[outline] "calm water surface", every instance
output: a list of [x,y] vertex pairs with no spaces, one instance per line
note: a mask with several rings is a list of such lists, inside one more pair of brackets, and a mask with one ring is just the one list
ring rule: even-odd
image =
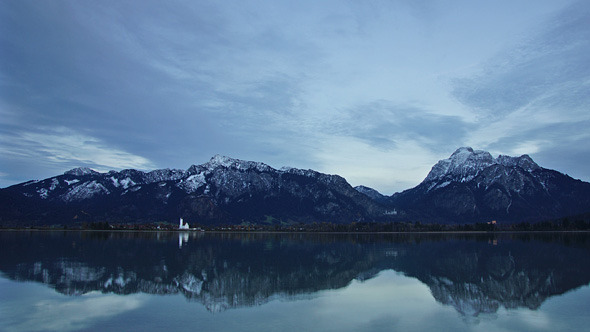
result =
[[512,234],[490,235],[427,234],[417,235],[245,234],[90,232],[18,232],[2,231],[0,235],[0,331],[159,331],[278,331],[590,331],[590,236],[586,234]]

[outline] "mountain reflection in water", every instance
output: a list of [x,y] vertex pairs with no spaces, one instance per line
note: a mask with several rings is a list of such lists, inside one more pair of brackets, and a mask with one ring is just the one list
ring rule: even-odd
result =
[[430,288],[433,297],[440,303],[452,306],[463,315],[476,316],[482,313],[494,313],[501,307],[508,309],[523,307],[536,310],[548,297],[561,294],[590,282],[590,235],[578,233],[472,235],[462,234],[298,234],[224,233],[218,234],[159,232],[5,232],[0,232],[0,272],[11,280],[41,282],[64,294],[79,295],[94,291],[119,294],[145,293],[162,295],[181,293],[189,300],[201,303],[209,310],[215,312],[238,307],[260,305],[278,296],[288,298],[311,296],[318,291],[346,287],[354,279],[362,281],[372,278],[384,270],[394,270],[419,280]]

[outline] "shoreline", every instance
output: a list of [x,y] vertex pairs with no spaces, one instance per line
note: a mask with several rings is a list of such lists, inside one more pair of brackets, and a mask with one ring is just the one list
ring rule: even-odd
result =
[[334,231],[279,231],[277,230],[273,231],[255,230],[251,231],[241,230],[148,230],[118,229],[104,230],[82,229],[51,229],[29,228],[0,228],[0,232],[24,232],[28,231],[33,232],[87,232],[120,233],[180,233],[209,234],[334,234],[338,235],[357,234],[375,235],[398,234],[521,234],[544,233],[590,233],[590,230],[532,230],[528,231],[508,230],[478,231],[457,231],[453,230],[445,231],[385,231],[381,232],[377,231],[340,231],[342,232]]

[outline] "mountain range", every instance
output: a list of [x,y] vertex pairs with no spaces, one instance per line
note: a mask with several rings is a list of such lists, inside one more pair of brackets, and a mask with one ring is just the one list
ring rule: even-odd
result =
[[416,187],[388,196],[365,186],[352,187],[343,177],[313,171],[291,168],[276,169],[259,162],[245,161],[217,155],[205,164],[191,166],[186,170],[164,169],[145,172],[132,169],[100,173],[87,168],[76,168],[61,175],[38,181],[29,181],[0,190],[0,224],[6,226],[57,224],[72,224],[84,222],[139,223],[163,221],[176,222],[179,218],[205,225],[252,223],[283,224],[321,222],[346,223],[361,221],[418,221],[430,223],[463,223],[496,221],[505,223],[532,222],[590,212],[590,183],[574,179],[557,171],[540,167],[527,155],[513,157],[501,155],[495,158],[487,152],[464,147],[454,152],[450,157],[435,164],[425,179]]

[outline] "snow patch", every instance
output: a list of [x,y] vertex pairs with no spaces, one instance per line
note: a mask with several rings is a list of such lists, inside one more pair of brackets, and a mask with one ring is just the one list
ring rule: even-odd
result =
[[179,187],[185,191],[185,192],[190,193],[196,192],[199,188],[206,184],[205,174],[203,173],[198,173],[188,177],[186,180],[178,184]]
[[136,184],[136,183],[128,177],[127,178],[120,180],[119,181],[119,182],[122,186],[124,189],[128,189],[129,187],[137,185]]
[[56,189],[59,184],[59,181],[55,178],[53,178],[49,189],[51,191],[55,189]]
[[110,194],[109,190],[101,184],[96,181],[91,181],[73,187],[63,196],[63,200],[68,201],[78,201],[91,198],[91,197],[102,194]]
[[40,198],[45,199],[47,199],[49,190],[45,188],[40,188],[42,189],[37,190],[38,195],[39,193]]
[[114,186],[118,188],[120,185],[118,179],[114,178],[116,177],[111,176],[110,179],[112,182]]
[[174,281],[177,285],[179,287],[188,292],[193,294],[200,295],[202,291],[203,284],[204,282],[193,275],[188,273],[181,276],[174,279]]
[[49,192],[55,190],[58,186],[60,181],[55,178],[53,178],[50,184],[49,188],[41,188],[37,190],[37,192],[42,199],[47,199],[48,197]]
[[121,187],[124,189],[128,189],[128,188],[136,185],[136,182],[135,182],[128,177],[127,177],[123,179],[118,179],[113,176],[111,176],[110,179],[115,187]]
[[436,186],[437,189],[443,188],[447,186],[452,182],[450,181],[446,181]]
[[135,192],[140,190],[143,187],[141,186],[134,186],[130,188],[129,187],[129,191]]

